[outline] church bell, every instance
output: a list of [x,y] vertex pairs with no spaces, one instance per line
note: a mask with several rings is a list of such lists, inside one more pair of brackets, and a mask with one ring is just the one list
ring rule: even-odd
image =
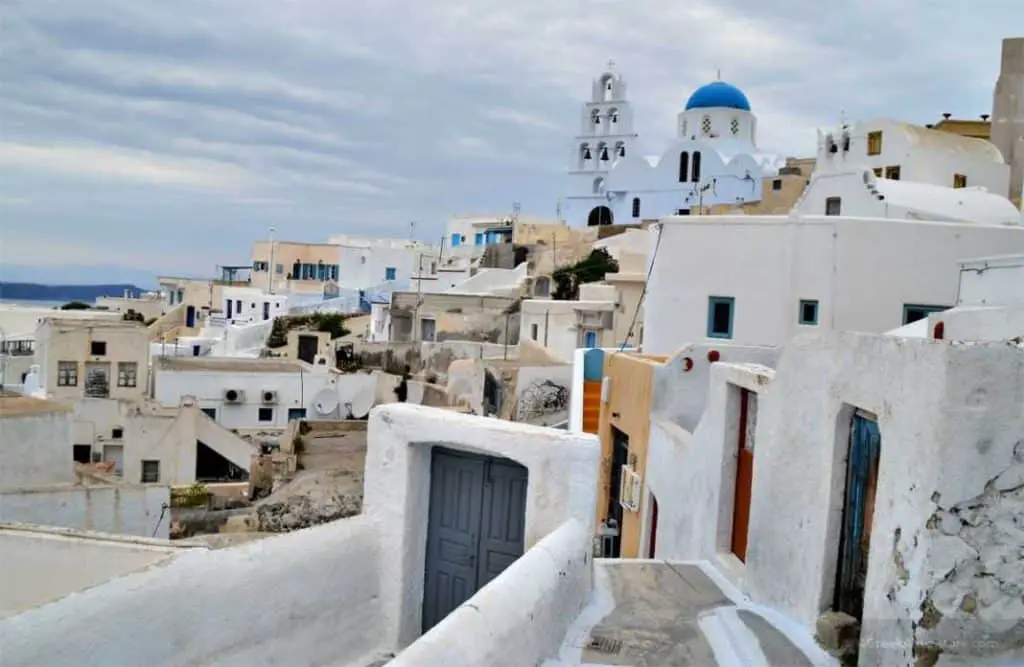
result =
[[590,160],[592,156],[589,147],[584,149],[583,158],[585,160]]
[[607,147],[603,147],[601,152],[600,159],[603,161],[608,161],[609,157]]

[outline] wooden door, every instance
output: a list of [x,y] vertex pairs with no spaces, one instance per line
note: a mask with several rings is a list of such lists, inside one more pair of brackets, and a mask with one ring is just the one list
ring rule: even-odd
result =
[[737,446],[736,472],[731,549],[732,553],[742,562],[746,561],[751,500],[753,467],[754,463],[754,435],[756,424],[756,415],[757,399],[756,394],[746,389],[740,389],[740,410]]

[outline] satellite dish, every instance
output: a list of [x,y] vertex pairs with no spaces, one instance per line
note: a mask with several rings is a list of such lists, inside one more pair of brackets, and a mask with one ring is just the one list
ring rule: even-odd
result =
[[323,389],[314,396],[313,403],[314,410],[320,415],[329,415],[333,413],[337,410],[339,403],[336,392],[330,389]]
[[[352,418],[357,419],[362,419],[366,417],[374,405],[375,397],[376,378],[372,375],[365,375],[353,395],[346,397],[346,406],[348,410],[351,410]],[[343,413],[342,418],[346,417]]]

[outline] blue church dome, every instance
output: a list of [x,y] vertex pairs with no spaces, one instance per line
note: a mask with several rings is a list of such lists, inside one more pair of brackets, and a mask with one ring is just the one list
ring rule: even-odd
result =
[[716,81],[704,85],[695,90],[686,103],[685,110],[705,108],[729,108],[750,111],[751,107],[747,97],[740,89],[728,83],[721,81]]

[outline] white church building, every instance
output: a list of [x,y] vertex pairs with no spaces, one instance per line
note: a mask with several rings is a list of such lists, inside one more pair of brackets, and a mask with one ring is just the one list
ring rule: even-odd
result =
[[569,184],[562,212],[571,227],[634,223],[667,215],[687,215],[693,210],[720,204],[756,201],[761,198],[761,178],[775,174],[786,163],[782,157],[761,152],[756,145],[756,117],[744,92],[723,81],[710,82],[694,91],[678,117],[675,140],[658,156],[645,156],[638,149],[638,137],[633,128],[633,112],[626,94],[626,82],[610,63],[609,69],[593,82],[591,99],[582,108],[579,131],[574,141],[569,170]]

